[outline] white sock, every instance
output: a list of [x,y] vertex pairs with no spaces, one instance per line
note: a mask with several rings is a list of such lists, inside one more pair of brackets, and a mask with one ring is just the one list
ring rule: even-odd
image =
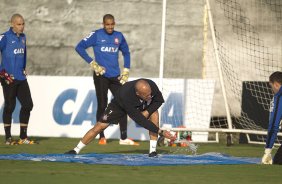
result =
[[83,144],[81,140],[76,147],[73,149],[76,151],[77,155],[81,150],[82,149],[86,146],[84,143]]
[[150,140],[150,149],[149,153],[155,152],[156,150],[157,144],[157,140]]

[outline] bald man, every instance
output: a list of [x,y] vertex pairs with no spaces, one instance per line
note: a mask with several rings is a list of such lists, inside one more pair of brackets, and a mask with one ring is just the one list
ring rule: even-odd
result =
[[[3,91],[4,101],[3,119],[5,132],[5,144],[9,145],[22,144],[34,144],[34,141],[29,140],[27,136],[27,130],[29,121],[30,113],[33,107],[33,102],[31,96],[30,89],[26,77],[25,73],[26,65],[26,37],[24,33],[23,34],[25,23],[23,16],[19,14],[14,14],[11,18],[11,26],[9,30],[1,35],[0,36],[1,65],[0,66],[0,78]],[[20,116],[19,118],[20,122],[20,139],[16,141],[12,139],[11,130],[11,126],[12,114],[15,108],[16,102],[17,97],[21,105]]]
[[102,131],[106,129],[110,124],[117,124],[127,115],[138,124],[148,130],[149,130],[150,142],[149,157],[153,157],[157,156],[156,148],[158,135],[161,135],[169,139],[176,139],[167,131],[163,131],[159,129],[159,116],[158,109],[164,101],[162,94],[159,90],[157,86],[152,80],[146,79],[140,79],[132,81],[126,83],[118,90],[116,94],[112,100],[108,105],[103,114],[99,120],[92,129],[87,132],[82,139],[74,149],[65,153],[68,154],[77,154],[88,144]]

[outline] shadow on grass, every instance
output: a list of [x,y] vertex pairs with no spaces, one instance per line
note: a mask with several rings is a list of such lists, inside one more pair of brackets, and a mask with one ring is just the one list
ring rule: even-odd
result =
[[[144,150],[146,149],[142,150],[133,150],[123,151],[125,150],[121,151],[109,151],[103,153],[107,154],[148,154],[149,150],[148,149]],[[159,149],[157,149],[157,152],[160,154],[168,154],[169,152],[170,151]]]
[[42,141],[48,140],[51,138],[45,137],[28,137],[29,139],[34,140],[39,142]]

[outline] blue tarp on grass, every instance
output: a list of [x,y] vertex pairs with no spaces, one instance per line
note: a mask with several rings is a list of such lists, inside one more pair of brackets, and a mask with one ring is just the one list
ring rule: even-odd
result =
[[39,161],[62,162],[69,162],[91,164],[103,164],[116,165],[139,166],[151,166],[174,165],[197,165],[220,164],[256,164],[260,163],[261,159],[260,158],[240,157],[234,157],[226,155],[219,153],[208,153],[200,155],[181,155],[163,154],[159,154],[158,157],[151,158],[146,154],[102,154],[93,153],[89,154],[72,155],[60,154],[0,154],[0,160],[24,160]]

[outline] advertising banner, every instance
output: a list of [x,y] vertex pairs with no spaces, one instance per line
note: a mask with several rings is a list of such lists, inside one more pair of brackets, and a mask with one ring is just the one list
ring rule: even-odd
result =
[[[96,115],[97,103],[95,90],[92,77],[88,77],[40,76],[29,76],[28,80],[33,100],[34,106],[31,113],[28,131],[28,136],[59,137],[72,137],[81,138],[96,122]],[[175,127],[176,123],[174,118],[174,113],[184,112],[186,111],[182,109],[194,107],[189,105],[189,102],[181,104],[183,106],[177,106],[172,103],[166,103],[162,106],[167,110],[161,113],[161,119],[170,119],[166,124],[171,124],[171,127]],[[131,120],[129,118],[128,125],[128,137],[138,140],[149,140],[148,131]],[[20,105],[18,101],[13,114],[12,133],[14,137],[18,137],[20,129],[19,120]],[[119,125],[112,125],[105,130],[106,138],[117,139],[121,138],[120,137]],[[172,100],[175,98],[179,99],[179,93],[182,97],[185,93],[181,86],[178,93],[171,93],[165,92],[164,96],[166,101],[177,102],[177,100]],[[0,103],[0,127],[0,135],[4,135],[4,132],[2,116],[4,105],[3,93],[1,88]],[[185,124],[191,126],[193,122],[187,115],[183,114],[183,120],[187,119],[191,123]],[[173,108],[176,110],[171,113],[165,113]],[[110,102],[112,96],[109,91],[108,98]],[[210,113],[206,114],[201,113],[201,116],[210,116]],[[209,126],[209,120],[204,127]],[[159,79],[152,79],[157,83]],[[204,105],[211,105],[210,101]],[[189,81],[186,86],[189,88]],[[178,124],[183,122],[177,122]]]

